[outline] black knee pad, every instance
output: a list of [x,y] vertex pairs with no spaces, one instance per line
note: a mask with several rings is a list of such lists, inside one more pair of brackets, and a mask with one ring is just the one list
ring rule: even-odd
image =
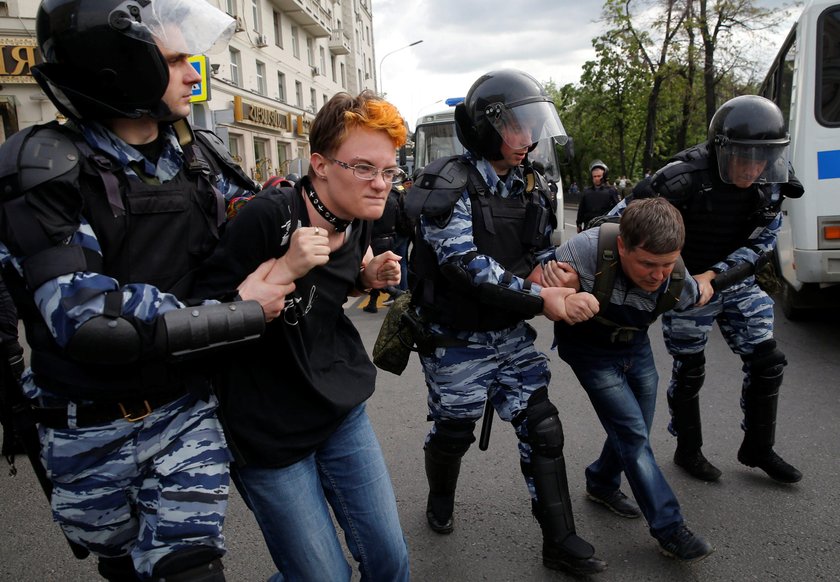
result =
[[776,341],[771,339],[757,345],[753,353],[742,357],[743,361],[749,366],[750,379],[749,386],[745,395],[747,408],[752,408],[755,404],[753,396],[761,395],[774,397],[778,395],[778,391],[782,383],[784,370],[787,363],[785,356],[776,346]]
[[100,557],[97,564],[98,570],[101,576],[110,582],[139,582],[140,579],[135,570],[131,556],[122,556],[118,557]]
[[777,377],[787,362],[784,353],[779,350],[774,339],[770,339],[758,344],[751,355],[742,356],[742,360],[750,366],[751,373],[755,376],[762,377]]
[[223,554],[221,550],[207,546],[196,546],[176,551],[163,557],[154,566],[152,576],[153,580],[164,582],[225,582],[222,563],[220,559]]
[[681,398],[689,398],[695,396],[699,391],[704,383],[705,375],[705,360],[704,351],[693,354],[677,355],[673,358],[681,363],[675,377],[675,385],[674,389],[675,395]]
[[564,435],[558,411],[548,398],[547,388],[539,388],[529,399],[525,411],[528,433],[528,440],[534,452],[548,458],[558,458],[563,455]]
[[435,431],[426,445],[426,448],[432,448],[454,456],[462,457],[475,440],[474,432],[476,424],[474,421],[462,421],[444,420],[435,422]]

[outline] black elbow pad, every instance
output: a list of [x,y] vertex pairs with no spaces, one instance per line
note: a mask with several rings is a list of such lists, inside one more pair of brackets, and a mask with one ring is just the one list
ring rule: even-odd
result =
[[66,348],[67,354],[75,360],[85,363],[109,365],[129,364],[139,360],[142,352],[142,338],[133,324],[123,317],[110,317],[106,315],[100,315],[90,319],[81,325],[71,339]]
[[515,312],[520,314],[524,317],[529,318],[539,314],[543,311],[544,306],[542,298],[528,292],[528,290],[514,290],[505,286],[489,283],[483,283],[478,286],[479,298],[482,304]]
[[174,310],[167,312],[158,324],[158,344],[162,352],[172,357],[179,358],[194,355],[202,355],[211,350],[256,339],[263,333],[265,326],[265,315],[258,301],[240,301],[231,303],[197,306]]

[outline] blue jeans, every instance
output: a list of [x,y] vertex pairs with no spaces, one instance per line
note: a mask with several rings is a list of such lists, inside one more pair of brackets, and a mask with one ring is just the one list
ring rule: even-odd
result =
[[236,486],[255,515],[279,573],[272,577],[272,581],[332,581],[351,580],[351,568],[344,555],[330,513],[330,507],[344,532],[346,544],[359,565],[362,580],[389,582],[409,579],[408,552],[401,528],[391,481],[377,440],[362,403],[353,410],[330,438],[306,458],[288,467],[270,468],[249,465],[232,470]]
[[643,345],[609,351],[601,350],[590,350],[585,346],[557,346],[560,357],[569,364],[588,395],[608,436],[599,458],[586,469],[587,489],[597,495],[610,493],[619,489],[623,471],[654,537],[666,536],[683,523],[679,503],[656,462],[648,439],[654,415],[658,377],[650,346],[647,342]]

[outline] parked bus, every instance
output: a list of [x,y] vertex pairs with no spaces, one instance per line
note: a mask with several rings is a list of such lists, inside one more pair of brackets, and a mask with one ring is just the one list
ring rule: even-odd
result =
[[783,204],[783,226],[779,236],[775,255],[782,285],[781,303],[784,314],[793,320],[805,310],[831,305],[828,298],[839,290],[840,276],[840,3],[835,0],[809,0],[782,46],[762,84],[760,94],[774,101],[782,110],[787,120],[791,139],[790,153],[794,169],[805,190],[804,196],[798,199],[786,199]]
[[[458,139],[456,133],[454,117],[455,106],[463,101],[463,97],[445,99],[442,105],[437,104],[427,112],[420,115],[415,126],[414,143],[414,168],[421,169],[436,159],[464,153],[464,148]],[[559,168],[560,162],[554,139],[540,140],[537,146],[528,156],[532,163],[539,163],[542,167],[545,178],[557,186],[557,212],[558,226],[553,237],[553,244],[561,244],[563,240],[564,222],[564,214],[562,182]]]

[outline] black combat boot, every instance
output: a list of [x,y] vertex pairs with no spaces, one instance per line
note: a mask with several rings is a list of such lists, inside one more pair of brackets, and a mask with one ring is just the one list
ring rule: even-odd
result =
[[594,547],[576,534],[563,453],[564,435],[556,407],[548,400],[547,388],[539,388],[530,397],[525,411],[531,454],[529,463],[521,461],[521,470],[526,479],[532,478],[537,499],[532,501],[532,511],[540,525],[543,536],[543,563],[547,568],[564,571],[576,575],[585,575],[605,571],[607,563],[594,556]]
[[543,535],[543,545],[542,554],[544,566],[550,569],[563,571],[575,575],[585,575],[602,572],[607,569],[607,563],[594,556],[593,546],[575,534],[573,521],[570,530],[568,520],[571,516],[570,505],[568,516],[559,513],[551,508],[547,511],[542,508],[539,502],[532,500],[532,513],[540,525]]
[[773,449],[776,439],[776,410],[779,399],[779,387],[781,383],[781,374],[777,378],[769,377],[770,369],[761,376],[753,377],[750,386],[744,392],[744,439],[738,452],[738,461],[749,467],[757,467],[766,473],[772,479],[781,483],[795,483],[802,479],[802,473],[779,456]]
[[455,492],[461,464],[461,456],[441,451],[434,447],[429,446],[425,447],[425,467],[430,490],[428,497],[426,512],[428,524],[433,531],[440,534],[449,534],[454,530],[453,519]]
[[667,396],[673,431],[677,433],[678,443],[674,456],[674,463],[696,478],[706,481],[717,481],[723,473],[706,459],[701,450],[702,444],[702,427],[699,404],[699,391],[703,384],[705,375],[703,353],[677,357],[680,366],[675,365],[674,386]]

